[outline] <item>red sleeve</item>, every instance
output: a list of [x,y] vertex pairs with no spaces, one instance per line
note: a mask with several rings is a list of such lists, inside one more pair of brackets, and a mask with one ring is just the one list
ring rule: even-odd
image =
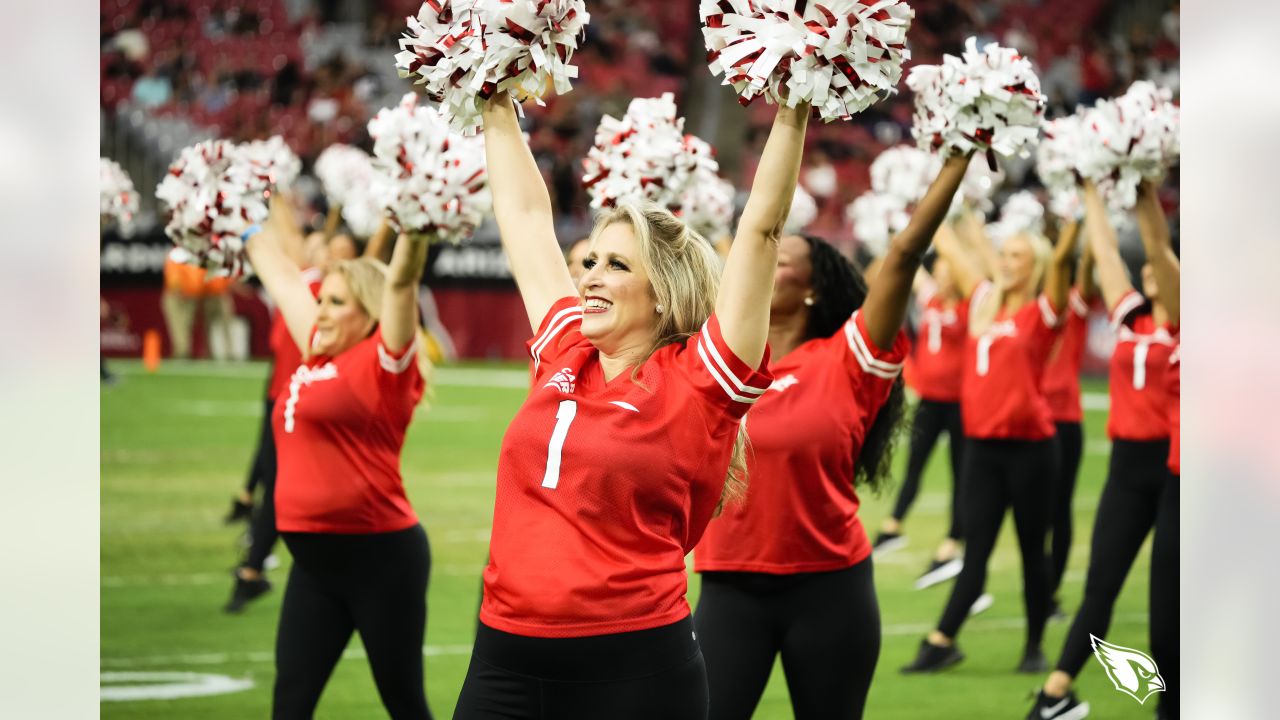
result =
[[1068,306],[1073,316],[1082,319],[1087,318],[1089,313],[1089,306],[1087,302],[1076,288],[1072,288],[1069,293],[1068,298]]
[[851,356],[856,362],[856,368],[853,374],[855,392],[861,407],[872,417],[888,397],[896,379],[902,371],[906,357],[910,350],[910,342],[905,331],[899,330],[889,350],[878,348],[870,339],[861,310],[857,310],[845,324],[844,333]]
[[1132,322],[1133,318],[1137,315],[1139,310],[1145,305],[1145,298],[1135,290],[1130,290],[1122,296],[1110,312],[1110,323],[1113,331],[1118,331],[1123,326]]
[[532,359],[532,375],[535,380],[546,365],[551,365],[566,350],[585,342],[585,338],[581,335],[580,328],[583,313],[580,301],[576,296],[567,296],[555,302],[547,313],[534,336],[526,344]]
[[396,353],[392,353],[386,348],[381,335],[380,326],[375,333],[376,349],[380,369],[383,373],[397,376],[404,375],[412,369],[412,373],[417,374],[416,358],[419,347],[418,333],[415,332],[411,341],[405,348]]
[[768,370],[770,353],[767,347],[757,368],[753,369],[732,352],[723,338],[717,317],[713,314],[706,322],[701,330],[690,339],[682,356],[687,369],[687,377],[694,388],[705,401],[735,421],[741,418],[768,388],[773,379]]

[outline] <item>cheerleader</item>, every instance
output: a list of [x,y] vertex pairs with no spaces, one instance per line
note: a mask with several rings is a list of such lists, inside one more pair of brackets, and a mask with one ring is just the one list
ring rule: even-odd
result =
[[1045,365],[1061,326],[1060,317],[1067,301],[1070,252],[1060,246],[1056,253],[1043,238],[1023,231],[1005,240],[998,253],[998,282],[987,281],[956,240],[943,235],[938,238],[938,250],[949,261],[961,290],[970,301],[961,406],[966,441],[962,477],[966,559],[936,628],[922,642],[916,659],[901,670],[907,673],[940,671],[964,658],[954,639],[985,586],[987,565],[1007,509],[1012,508],[1021,556],[1028,630],[1019,672],[1040,672],[1046,665],[1040,645],[1050,600],[1045,547],[1051,487],[1045,487],[1054,470],[1053,422],[1040,385]]
[[417,290],[428,248],[424,237],[401,237],[389,267],[367,258],[334,262],[322,281],[317,303],[298,268],[279,246],[280,216],[274,212],[266,230],[251,237],[247,249],[254,268],[283,316],[290,336],[305,358],[276,402],[272,417],[278,464],[275,498],[276,524],[294,559],[283,600],[277,636],[273,718],[311,718],[330,674],[354,631],[360,633],[383,704],[392,718],[430,718],[423,685],[423,648],[430,555],[427,537],[407,499],[400,473],[400,455],[407,427],[424,392],[417,327]]
[[483,113],[484,137],[495,216],[535,336],[529,343],[535,387],[507,430],[500,453],[492,535],[478,632],[455,718],[706,718],[707,675],[687,602],[684,557],[695,546],[721,503],[741,493],[745,467],[743,415],[769,388],[767,337],[770,299],[780,237],[797,180],[809,107],[779,108],[722,277],[713,247],[669,212],[651,204],[620,203],[598,219],[576,292],[556,239],[549,196],[507,94],[488,101]]
[[870,286],[833,246],[817,238],[791,235],[782,239],[769,317],[770,372],[776,379],[751,413],[752,451],[748,465],[752,482],[746,503],[729,507],[709,528],[695,554],[695,569],[703,574],[695,620],[708,667],[712,719],[750,719],[780,654],[795,717],[861,717],[880,649],[880,616],[874,586],[870,543],[857,513],[860,501],[854,485],[877,487],[891,471],[892,439],[902,415],[903,391],[899,375],[910,343],[901,327],[920,262],[970,162],[966,155],[947,160],[904,231],[893,240]]
[[[1142,293],[1134,288],[1119,253],[1104,203],[1092,181],[1084,184],[1088,234],[1097,263],[1100,288],[1109,310],[1116,339],[1109,372],[1111,407],[1107,428],[1112,444],[1107,480],[1097,509],[1083,599],[1071,627],[1055,670],[1049,675],[1028,718],[1047,720],[1085,717],[1090,707],[1075,696],[1071,685],[1092,653],[1090,635],[1105,639],[1117,597],[1145,539],[1154,527],[1150,590],[1151,644],[1155,658],[1167,680],[1177,674],[1178,485],[1176,456],[1170,449],[1171,408],[1176,408],[1176,392],[1170,398],[1168,372],[1177,348],[1179,307],[1179,264],[1170,247],[1167,224],[1153,185],[1144,181],[1135,210],[1148,262],[1142,266]],[[1161,697],[1161,716],[1177,717],[1177,681],[1170,681]]]

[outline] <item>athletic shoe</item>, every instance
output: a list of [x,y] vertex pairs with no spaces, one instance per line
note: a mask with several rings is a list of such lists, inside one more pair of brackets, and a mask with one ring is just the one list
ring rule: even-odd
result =
[[1048,671],[1049,668],[1048,663],[1040,647],[1029,648],[1024,651],[1024,655],[1017,668],[1017,673],[1032,674],[1040,674]]
[[224,608],[225,613],[236,614],[242,612],[246,605],[251,601],[271,590],[272,586],[268,580],[262,577],[250,580],[240,577],[237,571],[235,575],[235,583],[231,598]]
[[969,612],[969,616],[975,616],[989,609],[994,603],[994,597],[988,593],[983,593],[971,606]]
[[1025,720],[1081,720],[1089,715],[1089,704],[1080,702],[1073,692],[1069,691],[1065,697],[1057,698],[1047,697],[1041,689],[1037,695],[1035,704],[1027,715]]
[[933,560],[927,569],[915,582],[915,590],[922,590],[954,578],[960,573],[963,567],[963,560],[959,557],[944,561]]
[[886,554],[906,547],[908,543],[908,539],[898,533],[893,533],[879,532],[873,544],[873,556],[878,557]]
[[956,644],[947,647],[937,646],[930,643],[925,639],[921,643],[917,656],[913,662],[901,668],[900,672],[906,674],[938,672],[962,661],[965,657]]
[[267,556],[264,561],[264,570],[272,570],[278,568],[281,564],[279,559],[276,554],[272,553]]
[[251,518],[253,507],[251,503],[245,503],[235,496],[232,501],[232,505],[230,510],[224,519],[224,523],[230,525],[242,520],[247,521]]

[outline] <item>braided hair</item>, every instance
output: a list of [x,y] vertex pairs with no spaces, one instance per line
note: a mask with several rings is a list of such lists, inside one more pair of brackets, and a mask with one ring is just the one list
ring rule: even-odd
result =
[[[818,237],[806,234],[801,236],[810,248],[811,284],[816,301],[810,308],[806,331],[806,340],[833,336],[865,301],[868,293],[868,285],[861,271],[832,245]],[[894,381],[888,399],[879,410],[866,434],[859,454],[854,459],[855,471],[854,484],[867,487],[878,493],[888,485],[893,455],[905,413],[905,394],[903,381],[900,375]]]

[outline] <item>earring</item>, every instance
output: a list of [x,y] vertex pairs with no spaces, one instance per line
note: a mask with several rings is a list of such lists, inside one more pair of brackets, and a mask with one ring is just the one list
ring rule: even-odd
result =
[[662,304],[661,305],[660,303],[655,306],[655,310],[657,314],[663,314],[665,310],[665,309]]
[[803,301],[806,306],[812,307],[815,302],[813,296],[806,296]]

